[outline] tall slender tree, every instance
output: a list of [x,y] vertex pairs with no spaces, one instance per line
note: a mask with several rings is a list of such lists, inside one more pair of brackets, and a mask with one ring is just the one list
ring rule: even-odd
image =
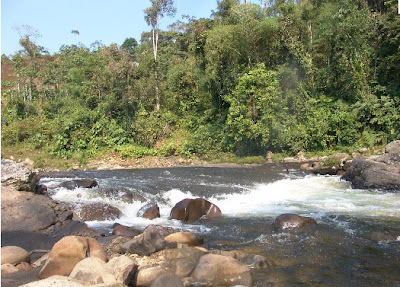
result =
[[152,27],[152,39],[154,60],[155,64],[154,67],[155,77],[156,83],[155,81],[156,104],[156,111],[160,111],[160,99],[158,81],[157,60],[157,56],[159,33],[159,26],[161,18],[166,14],[171,17],[175,16],[176,11],[173,0],[150,0],[152,5],[144,10],[145,14],[145,19],[147,24]]

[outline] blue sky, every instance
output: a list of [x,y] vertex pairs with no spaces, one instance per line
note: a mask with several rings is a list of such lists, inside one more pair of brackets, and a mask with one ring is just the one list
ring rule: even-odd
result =
[[[36,43],[48,49],[50,53],[58,52],[61,46],[81,43],[88,47],[97,40],[106,45],[113,43],[121,45],[126,38],[133,37],[139,41],[143,31],[150,31],[150,27],[145,23],[143,10],[151,5],[149,0],[20,0],[1,0],[1,53],[8,55],[12,54],[21,49],[18,43],[19,35],[13,27],[28,25],[32,27],[41,34],[41,38],[37,38]],[[180,19],[182,15],[189,15],[197,18],[209,18],[212,10],[217,8],[217,0],[174,0],[177,11],[176,17],[172,19],[166,16],[161,21],[161,28],[165,29],[170,24]],[[71,30],[78,30],[80,35],[71,34]]]

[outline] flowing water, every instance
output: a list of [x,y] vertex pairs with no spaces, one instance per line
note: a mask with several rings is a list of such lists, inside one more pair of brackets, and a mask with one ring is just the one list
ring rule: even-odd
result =
[[[87,171],[63,173],[53,173],[42,179],[53,199],[76,206],[87,203],[101,202],[110,204],[120,209],[124,215],[114,221],[98,221],[86,222],[93,228],[110,228],[113,223],[118,222],[125,225],[143,228],[151,224],[163,225],[191,231],[201,235],[206,239],[205,247],[210,249],[235,250],[239,249],[249,254],[256,254],[264,256],[268,259],[266,264],[252,268],[256,286],[400,286],[400,192],[384,192],[377,190],[360,190],[352,189],[349,183],[336,176],[321,176],[311,175],[301,171],[294,165],[269,164],[260,166],[238,167],[184,167],[129,170],[101,171]],[[144,204],[140,202],[127,203],[118,198],[101,197],[100,188],[67,190],[59,187],[60,183],[67,180],[65,176],[76,178],[95,178],[101,187],[123,188],[141,195],[150,201],[157,202],[160,208],[161,218],[150,220],[137,217],[137,213]],[[189,224],[184,224],[179,221],[168,219],[171,208],[181,199],[203,197],[220,207],[223,213],[223,218],[211,220],[202,220]],[[274,219],[282,213],[295,213],[314,218],[318,225],[298,231],[277,231],[272,226]],[[384,237],[389,234],[390,238]]]

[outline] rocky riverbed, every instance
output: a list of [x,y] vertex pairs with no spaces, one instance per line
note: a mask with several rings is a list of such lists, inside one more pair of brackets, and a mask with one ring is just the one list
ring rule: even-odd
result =
[[[210,239],[185,230],[184,225],[177,228],[166,227],[150,224],[147,228],[138,230],[129,226],[115,225],[113,234],[89,228],[84,222],[79,221],[70,207],[39,193],[43,192],[37,185],[39,178],[21,164],[2,159],[2,286],[71,286],[217,286],[279,286],[288,282],[336,282],[325,267],[325,260],[318,250],[326,247],[326,242],[340,239],[342,248],[349,244],[349,250],[366,250],[370,252],[387,252],[386,247],[373,242],[388,242],[384,244],[394,244],[398,241],[396,229],[372,232],[364,235],[362,239],[357,238],[357,246],[352,245],[355,238],[345,233],[332,236],[326,225],[318,226],[321,219],[317,220],[295,214],[286,214],[278,217],[270,224],[265,224],[265,234],[257,238],[256,242],[262,243],[264,251],[255,245],[250,248],[245,243],[238,249],[228,243],[209,243]],[[311,162],[302,167],[317,172],[318,167],[324,174],[347,169],[345,175],[357,188],[356,182],[368,183],[373,181],[367,176],[371,175],[389,183],[389,191],[399,191],[396,179],[400,173],[398,156],[400,141],[388,145],[385,153],[379,157],[361,159],[369,162],[364,170],[356,160],[348,168],[344,168],[348,160],[338,156],[339,160],[327,161],[323,163]],[[265,252],[269,242],[283,240],[282,245],[291,249],[298,245],[316,255],[311,258],[313,266],[304,253],[303,263],[292,270],[298,264],[291,257],[295,254],[302,254],[303,250],[292,253],[288,249],[282,250],[282,256],[276,249]],[[181,217],[184,222],[209,214],[209,209],[213,204],[200,201],[194,205],[187,204],[183,212],[198,206],[195,217],[185,214]],[[388,276],[386,280],[356,275],[363,283],[397,282],[398,271]],[[339,250],[332,249],[332,256],[338,258],[330,263],[333,270],[341,270],[338,264],[343,261],[346,255]],[[398,266],[396,255],[386,253],[386,260],[375,264],[383,266]],[[370,166],[375,162],[382,168],[382,163],[388,165],[383,169],[394,180],[389,181],[379,174],[379,169]],[[376,268],[370,262],[366,261],[356,268]],[[224,224],[229,224],[236,220],[227,218]],[[327,163],[333,163],[337,166],[327,168]],[[397,244],[392,246],[391,250],[399,249]],[[249,233],[256,232],[249,225]],[[384,186],[373,185],[384,191]],[[215,220],[216,227],[223,221]],[[315,267],[317,263],[322,264],[320,269]],[[331,243],[328,248],[337,248]],[[352,281],[348,286],[355,286]],[[376,255],[371,253],[369,257]]]

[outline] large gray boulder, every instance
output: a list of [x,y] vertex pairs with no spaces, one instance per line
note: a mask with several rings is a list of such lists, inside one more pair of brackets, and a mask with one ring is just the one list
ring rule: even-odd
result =
[[147,256],[158,251],[162,250],[166,248],[168,244],[160,233],[156,226],[150,224],[143,232],[143,233],[135,237],[121,246],[121,252],[126,253],[137,254],[141,256]]
[[384,155],[378,156],[355,158],[343,176],[343,179],[351,182],[353,188],[364,189],[377,189],[389,191],[400,191],[400,141],[396,141],[387,145]]
[[1,193],[2,205],[1,230],[4,232],[23,230],[29,232],[44,231],[57,224],[61,224],[66,221],[72,219],[73,213],[68,207],[58,203],[46,196],[42,195],[36,195],[32,193],[22,192],[17,191],[10,186],[4,186],[3,184]]

